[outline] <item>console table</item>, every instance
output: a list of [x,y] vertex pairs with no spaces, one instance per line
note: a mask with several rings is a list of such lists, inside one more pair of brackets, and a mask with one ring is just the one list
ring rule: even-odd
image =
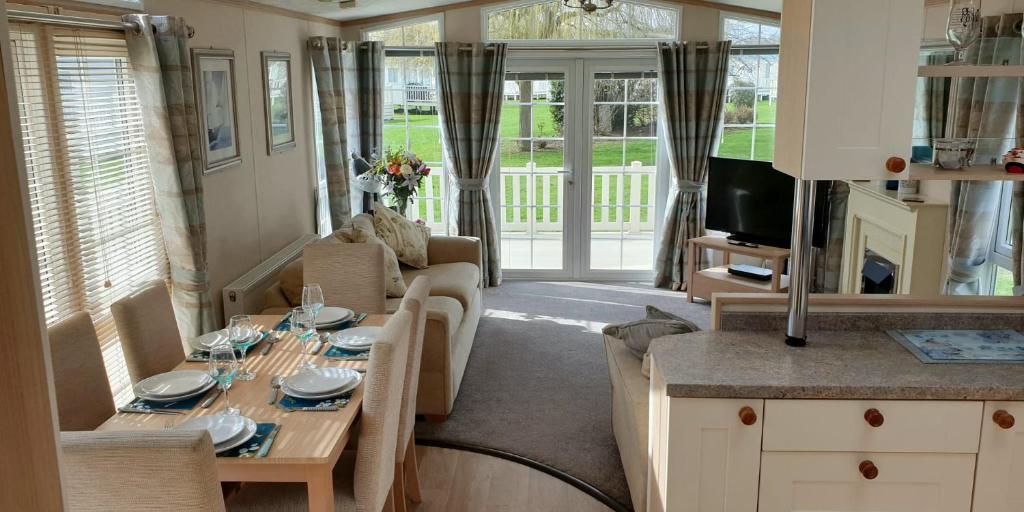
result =
[[[789,250],[770,246],[748,247],[730,244],[725,237],[705,236],[688,240],[687,285],[687,300],[692,303],[695,296],[709,301],[715,292],[756,292],[777,293],[788,290],[789,275],[782,275],[786,259],[791,255]],[[768,260],[773,273],[771,281],[760,281],[753,279],[735,276],[727,272],[733,254]],[[700,256],[705,248],[723,252],[723,265],[700,270]]]

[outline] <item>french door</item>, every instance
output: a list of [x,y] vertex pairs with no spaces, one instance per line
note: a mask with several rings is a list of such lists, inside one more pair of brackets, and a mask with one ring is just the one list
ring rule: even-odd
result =
[[499,158],[490,185],[501,237],[503,271],[508,278],[572,279],[648,279],[652,276],[657,237],[668,179],[658,125],[658,89],[653,59],[570,59],[526,58],[511,60],[505,83]]

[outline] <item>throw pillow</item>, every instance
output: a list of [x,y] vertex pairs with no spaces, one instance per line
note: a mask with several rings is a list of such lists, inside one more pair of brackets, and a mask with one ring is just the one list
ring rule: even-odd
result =
[[334,241],[344,243],[370,243],[382,245],[385,254],[384,258],[386,282],[386,293],[388,297],[403,297],[408,288],[401,273],[399,261],[395,253],[388,245],[378,238],[374,230],[372,216],[364,213],[353,218],[351,224],[332,233]]
[[293,306],[301,304],[303,285],[303,271],[302,258],[298,258],[290,263],[282,269],[279,275],[279,284],[288,302]]
[[630,351],[638,358],[643,358],[649,347],[651,340],[664,336],[678,334],[685,334],[695,331],[694,327],[691,323],[672,320],[653,320],[646,319],[622,324],[605,326],[603,333],[623,340]]
[[377,201],[374,205],[373,225],[377,236],[393,249],[399,261],[417,269],[428,268],[427,248],[430,236],[430,228],[410,220]]
[[646,318],[650,320],[670,320],[684,323],[690,326],[693,331],[700,331],[700,328],[692,322],[686,319],[660,309],[652,305],[646,305]]

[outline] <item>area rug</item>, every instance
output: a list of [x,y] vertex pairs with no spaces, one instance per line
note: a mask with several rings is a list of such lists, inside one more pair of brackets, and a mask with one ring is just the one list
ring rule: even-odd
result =
[[559,471],[594,488],[619,504],[619,510],[630,508],[629,493],[612,431],[610,385],[601,329],[605,325],[644,318],[644,306],[650,304],[682,316],[706,330],[710,322],[710,308],[705,304],[687,304],[685,294],[638,284],[567,282],[507,281],[501,286],[484,290],[484,312],[462,384],[451,415],[445,423],[418,422],[416,438],[445,445],[460,445],[510,453]]

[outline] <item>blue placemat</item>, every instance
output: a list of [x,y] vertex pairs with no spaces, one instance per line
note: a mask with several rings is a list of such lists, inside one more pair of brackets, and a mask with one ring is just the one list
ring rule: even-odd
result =
[[330,347],[324,354],[325,358],[337,360],[360,361],[368,360],[370,351],[357,352],[346,350],[336,346],[330,345]]
[[1001,364],[1024,364],[1024,335],[1014,330],[892,330],[887,333],[924,363],[978,363]]
[[277,425],[274,423],[258,423],[256,432],[250,440],[240,446],[224,452],[217,454],[217,457],[226,457],[247,458],[256,457],[265,440]]
[[[128,404],[128,407],[142,409],[187,410],[191,410],[209,395],[210,391],[205,392],[207,393],[202,393],[197,396],[173,402],[158,402],[145,400],[141,398],[137,398]],[[216,389],[216,386],[210,390]]]
[[[186,361],[189,362],[209,362],[209,351],[196,350],[187,356]],[[248,345],[245,350],[246,356],[261,342],[266,339],[269,334],[268,332],[261,332],[260,337],[254,342]],[[241,357],[242,353],[240,350],[235,350],[236,357]]]
[[340,409],[345,407],[351,400],[352,393],[351,392],[328,399],[305,399],[284,395],[277,403],[278,407],[285,410],[308,407],[321,407],[333,405]]

